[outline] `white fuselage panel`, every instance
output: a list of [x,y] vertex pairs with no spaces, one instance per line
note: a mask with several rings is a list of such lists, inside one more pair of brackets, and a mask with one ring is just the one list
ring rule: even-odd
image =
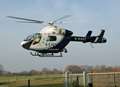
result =
[[[40,31],[41,35],[41,39],[39,40],[39,38],[36,38],[34,39],[32,45],[31,43],[30,49],[42,50],[52,48],[52,47],[57,45],[58,44],[63,40],[65,32],[65,30],[61,28],[56,28],[58,27],[51,25],[49,25],[47,26]],[[35,44],[34,45],[35,40],[37,42],[38,40],[39,42]]]

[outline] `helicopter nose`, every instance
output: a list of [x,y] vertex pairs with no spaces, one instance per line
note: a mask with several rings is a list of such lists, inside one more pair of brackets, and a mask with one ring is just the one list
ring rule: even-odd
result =
[[32,41],[22,41],[21,44],[22,47],[26,49],[29,49],[30,45],[31,45]]

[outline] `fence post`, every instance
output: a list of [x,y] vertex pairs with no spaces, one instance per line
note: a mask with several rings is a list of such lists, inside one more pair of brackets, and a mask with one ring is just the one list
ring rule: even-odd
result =
[[92,76],[93,75],[87,74],[87,83],[88,87],[93,87],[93,80]]
[[69,87],[69,72],[65,72],[65,87]]
[[30,87],[30,78],[28,81],[28,87]]
[[83,83],[84,87],[87,87],[87,74],[84,70],[83,75]]
[[114,79],[113,77],[114,85],[114,87],[118,87],[116,86],[116,82],[115,79],[116,81],[115,73],[115,71],[113,75]]

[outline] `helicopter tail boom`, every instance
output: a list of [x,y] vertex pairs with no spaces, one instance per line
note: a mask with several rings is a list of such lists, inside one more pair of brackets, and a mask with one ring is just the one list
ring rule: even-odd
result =
[[70,40],[73,41],[80,42],[85,41],[86,37],[74,36],[72,36]]
[[85,35],[87,36],[72,36],[70,40],[73,41],[87,43],[87,42],[96,43],[106,43],[107,41],[107,39],[103,37],[105,32],[105,30],[101,30],[101,33],[99,35],[95,36],[91,36],[92,32],[93,31],[87,31],[89,32]]

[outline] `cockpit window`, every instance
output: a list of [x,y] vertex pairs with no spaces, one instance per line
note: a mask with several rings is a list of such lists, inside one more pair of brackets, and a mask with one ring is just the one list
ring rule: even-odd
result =
[[56,36],[48,36],[49,39],[47,40],[52,41],[56,41],[57,40]]
[[24,41],[28,41],[33,40],[37,38],[41,39],[41,34],[40,33],[36,33],[31,35],[29,35],[26,39],[25,37]]

